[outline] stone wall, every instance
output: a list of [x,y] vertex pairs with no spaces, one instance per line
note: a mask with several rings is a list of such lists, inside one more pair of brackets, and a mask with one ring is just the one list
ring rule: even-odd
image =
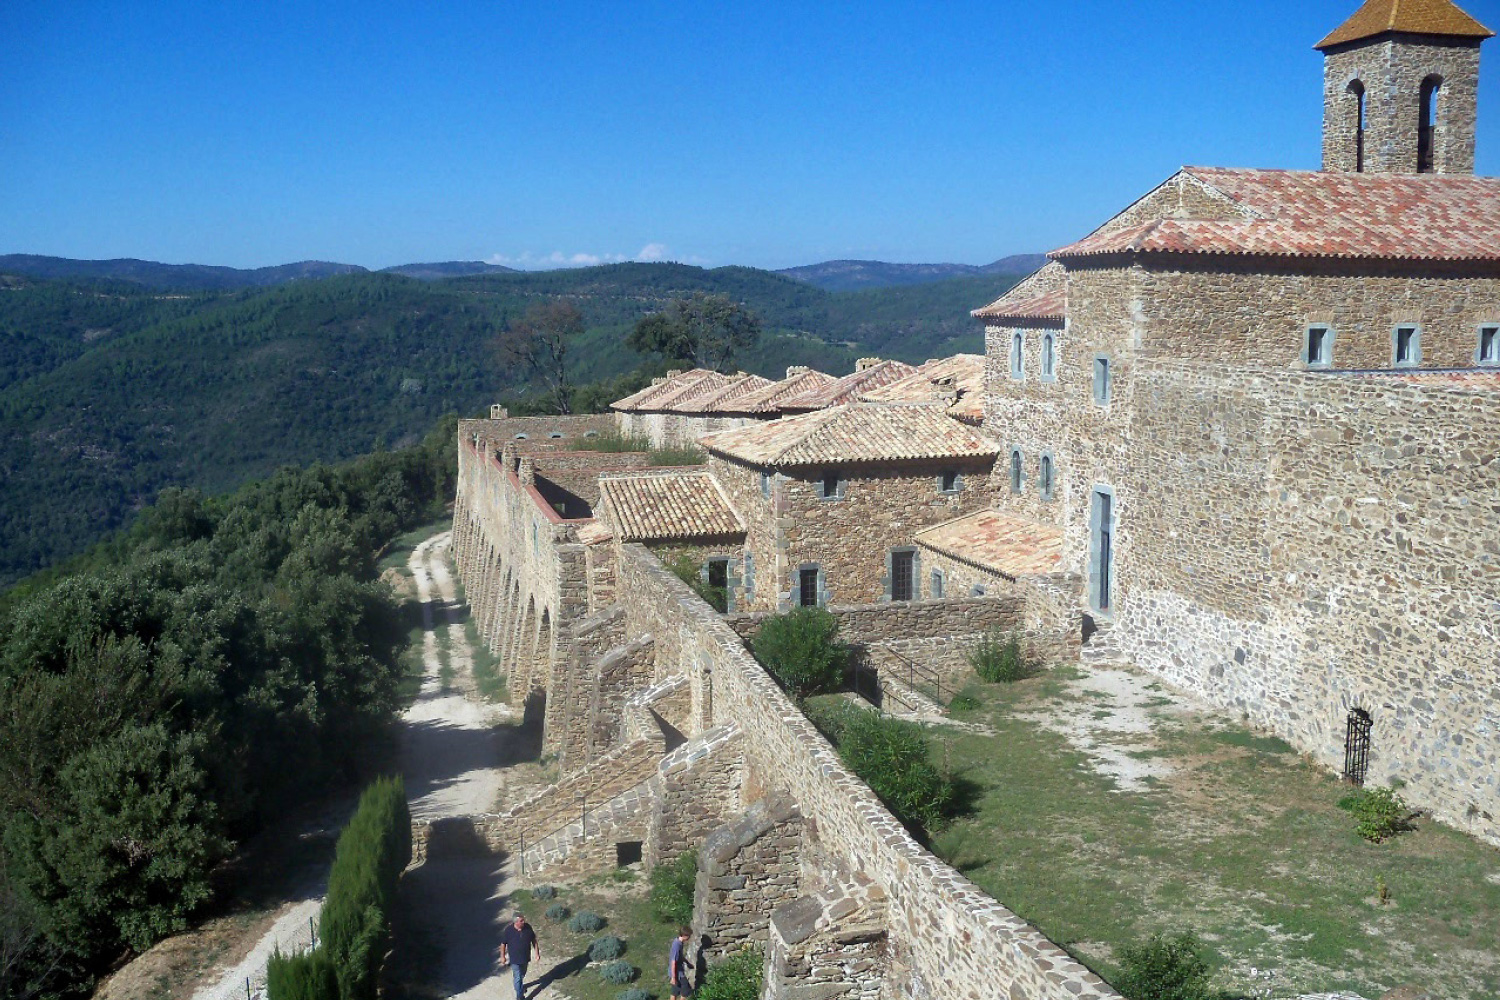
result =
[[653,786],[656,809],[644,844],[644,861],[648,868],[673,861],[688,850],[698,849],[714,830],[739,812],[744,772],[744,757],[740,731],[732,726],[714,728],[679,747],[663,759]]
[[734,724],[744,733],[747,799],[758,788],[778,788],[797,802],[804,815],[817,817],[814,835],[824,851],[836,854],[902,904],[889,933],[911,942],[906,962],[887,986],[893,995],[954,997],[966,1000],[1115,997],[1109,987],[1032,928],[917,843],[858,778],[845,768],[835,751],[746,652],[741,637],[638,544],[621,548],[621,588],[635,596],[626,609],[631,634],[646,625],[658,636],[658,657],[671,657],[672,663],[658,663],[658,672],[707,673],[699,685],[712,687],[712,715],[717,724]]
[[772,910],[799,895],[802,818],[795,802],[785,797],[771,797],[755,804],[728,823],[711,832],[701,844],[694,902],[694,940],[701,943],[705,954],[711,958],[731,953],[749,944],[764,944]]

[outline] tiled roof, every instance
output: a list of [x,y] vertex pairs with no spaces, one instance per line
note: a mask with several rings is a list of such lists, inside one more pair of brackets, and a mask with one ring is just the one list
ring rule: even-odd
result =
[[707,372],[698,378],[690,381],[684,378],[679,380],[677,385],[669,391],[653,397],[635,407],[635,411],[664,412],[682,412],[682,408],[695,400],[715,394],[727,386],[732,379],[717,372]]
[[577,528],[577,537],[580,543],[587,545],[595,545],[613,539],[613,533],[608,524],[597,518],[586,522]]
[[972,312],[975,317],[985,319],[1050,320],[1062,321],[1066,316],[1067,295],[1065,289],[1058,289],[1015,301],[1004,299]]
[[710,413],[721,412],[735,401],[773,384],[770,380],[756,375],[743,374],[730,378],[727,384],[716,391],[682,402],[678,402],[672,408],[674,413]]
[[1048,254],[1058,259],[1117,253],[1176,253],[1419,260],[1500,261],[1500,178],[1451,175],[1386,175],[1269,170],[1240,170],[1188,167],[1181,172],[1244,212],[1244,219],[1219,220],[1163,218],[1096,234]]
[[611,404],[612,409],[626,411],[634,411],[654,400],[677,391],[685,385],[692,384],[706,376],[715,373],[702,369],[695,369],[673,374]]
[[1007,515],[991,508],[920,530],[914,536],[918,544],[954,558],[1012,578],[1053,573],[1061,566],[1062,528]]
[[810,369],[799,372],[726,403],[721,412],[744,414],[770,414],[779,412],[781,401],[813,388],[835,382],[832,376]]
[[699,439],[703,448],[759,466],[786,467],[949,458],[993,457],[1000,447],[970,428],[944,415],[940,405],[927,404],[857,402],[707,435]]
[[1449,0],[1368,0],[1345,22],[1314,47],[1323,49],[1392,32],[1464,37],[1481,39],[1492,37],[1493,33]]
[[746,528],[712,477],[705,470],[600,477],[601,506],[619,537],[625,541],[641,541],[719,537],[742,534]]
[[885,360],[781,401],[781,410],[788,413],[804,412],[842,404],[852,401],[864,391],[886,385],[913,374],[918,370],[914,367],[896,360]]
[[1053,260],[1023,280],[994,302],[971,312],[974,317],[987,320],[991,319],[1010,320],[1021,322],[1044,321],[1049,325],[1062,323],[1066,317],[1066,269]]
[[983,420],[983,386],[985,359],[982,355],[959,354],[952,357],[928,361],[914,373],[894,382],[861,394],[860,399],[873,402],[928,402],[936,400],[948,403],[945,410],[948,416],[976,425]]

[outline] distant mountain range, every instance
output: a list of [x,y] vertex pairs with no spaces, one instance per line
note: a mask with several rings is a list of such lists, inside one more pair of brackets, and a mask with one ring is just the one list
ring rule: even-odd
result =
[[[251,269],[195,264],[168,264],[130,258],[103,260],[83,260],[27,254],[0,255],[0,272],[42,279],[73,279],[82,278],[124,280],[151,287],[211,291],[274,286],[297,280],[320,279],[342,274],[368,273],[368,269],[358,265],[319,261],[308,261]],[[400,264],[383,270],[425,280],[431,280],[480,274],[510,273],[513,269],[477,261],[453,262]]]
[[1028,274],[1045,264],[1048,258],[1040,254],[1021,254],[1006,257],[986,265],[972,265],[945,263],[912,264],[862,260],[836,260],[784,269],[775,272],[829,291],[846,291],[915,285],[949,280],[954,278],[1001,274]]
[[[167,264],[136,259],[84,260],[25,254],[0,255],[0,272],[41,279],[108,279],[129,281],[150,287],[212,291],[274,286],[297,280],[320,279],[342,274],[369,273],[363,266],[315,260],[253,269],[193,264]],[[775,273],[830,291],[866,290],[926,284],[964,277],[1028,274],[1044,264],[1047,258],[1037,253],[1008,256],[987,265],[890,263],[878,261],[836,260],[784,269]],[[478,261],[452,261],[398,265],[380,270],[423,280],[434,280],[490,274],[515,273],[515,269]]]

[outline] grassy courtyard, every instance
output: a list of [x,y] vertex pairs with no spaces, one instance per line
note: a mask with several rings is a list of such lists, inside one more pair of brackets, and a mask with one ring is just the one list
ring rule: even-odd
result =
[[1012,684],[974,684],[952,714],[957,725],[933,729],[934,754],[971,788],[969,811],[935,837],[934,849],[979,885],[1108,979],[1118,971],[1114,950],[1158,931],[1195,930],[1209,947],[1217,985],[1235,995],[1264,995],[1266,969],[1273,970],[1273,996],[1350,990],[1371,998],[1404,983],[1417,983],[1443,997],[1491,1000],[1500,995],[1500,852],[1423,817],[1410,832],[1376,845],[1357,837],[1354,818],[1337,804],[1349,789],[1274,738],[1264,737],[1180,705],[1149,677],[1123,670],[1084,671],[1065,667]]

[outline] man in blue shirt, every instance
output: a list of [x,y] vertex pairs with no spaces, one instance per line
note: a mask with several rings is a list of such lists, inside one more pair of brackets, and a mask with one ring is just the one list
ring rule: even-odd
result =
[[532,957],[540,959],[539,943],[535,931],[526,921],[524,915],[519,911],[514,914],[512,923],[502,931],[500,939],[500,962],[502,967],[509,963],[512,969],[516,1000],[524,1000],[524,981],[527,968]]
[[692,973],[692,964],[687,958],[687,943],[691,937],[691,928],[681,925],[677,936],[672,943],[669,956],[669,973],[670,993],[671,997],[693,997]]

